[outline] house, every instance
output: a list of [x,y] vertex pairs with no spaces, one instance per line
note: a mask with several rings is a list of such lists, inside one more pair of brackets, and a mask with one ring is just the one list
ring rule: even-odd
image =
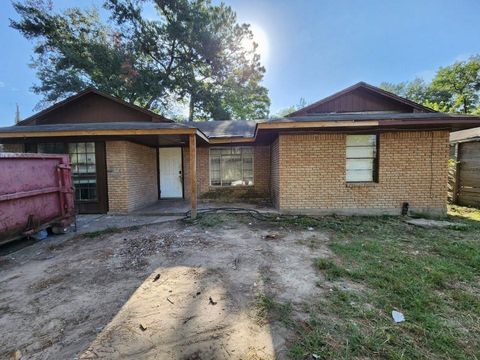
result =
[[123,213],[135,210],[162,199],[184,198],[189,200],[195,217],[198,197],[215,197],[218,193],[240,198],[251,196],[269,198],[281,212],[315,214],[333,213],[350,214],[400,214],[403,208],[434,214],[444,214],[446,210],[447,184],[447,166],[449,151],[449,132],[480,126],[480,117],[440,113],[365,83],[361,82],[282,118],[259,121],[220,121],[176,123],[166,118],[93,89],[88,89],[30,117],[15,126],[0,128],[0,141],[10,151],[58,153],[69,152],[71,159],[77,206],[82,213]]
[[469,206],[480,207],[480,128],[475,128],[451,133],[450,137],[451,149],[451,156],[455,161],[454,176],[452,190],[452,202],[460,205]]

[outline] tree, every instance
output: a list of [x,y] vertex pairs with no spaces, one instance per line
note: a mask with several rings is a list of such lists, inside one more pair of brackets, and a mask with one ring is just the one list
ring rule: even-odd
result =
[[305,98],[301,97],[299,100],[298,104],[279,110],[277,114],[274,115],[275,118],[281,118],[286,116],[290,114],[307,106],[307,102],[306,102]]
[[[104,7],[110,16],[109,21],[103,21],[95,9],[70,8],[61,13],[55,13],[49,4],[41,0],[18,2],[13,4],[21,19],[17,21],[11,20],[11,25],[29,39],[36,41],[33,65],[36,69],[40,84],[33,87],[34,92],[45,95],[41,107],[79,91],[88,86],[92,86],[128,101],[155,111],[169,111],[180,103],[188,105],[190,119],[222,118],[227,119],[266,117],[270,103],[267,89],[261,85],[265,70],[261,65],[255,46],[246,50],[241,44],[244,39],[254,39],[248,24],[238,24],[235,12],[229,7],[222,4],[215,6],[208,0],[105,0]],[[145,4],[153,1],[158,17],[152,20],[143,16]]]
[[419,103],[438,111],[448,112],[476,113],[480,112],[480,56],[476,55],[465,61],[455,62],[454,64],[440,68],[431,82],[427,83],[422,79],[418,78],[410,82],[401,82],[397,84],[384,82],[380,84],[381,88]]
[[431,90],[443,95],[444,100],[450,111],[468,113],[474,112],[479,105],[480,77],[480,56],[475,56],[466,61],[456,62],[449,66],[440,68],[432,81],[431,86]]
[[423,79],[419,78],[415,78],[412,82],[401,82],[397,84],[385,82],[381,83],[380,86],[383,89],[389,91],[398,95],[409,99],[416,102],[422,103],[429,97],[428,90],[428,86]]

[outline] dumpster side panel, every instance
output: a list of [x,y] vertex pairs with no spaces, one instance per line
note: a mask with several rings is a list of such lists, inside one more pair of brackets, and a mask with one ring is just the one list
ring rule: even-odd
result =
[[73,221],[74,217],[74,209],[71,178],[68,155],[28,154],[1,154],[0,159],[0,243],[5,242],[12,238],[28,234],[53,224],[64,226]]

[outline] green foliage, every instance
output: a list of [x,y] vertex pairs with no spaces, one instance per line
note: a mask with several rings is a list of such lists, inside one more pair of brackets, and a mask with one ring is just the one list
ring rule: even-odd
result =
[[280,303],[276,301],[273,297],[265,294],[259,294],[257,297],[257,301],[256,305],[258,310],[257,314],[260,318],[265,319],[271,321],[276,321],[280,322],[289,327],[293,325],[293,321],[291,317],[292,311],[292,307],[291,303]]
[[422,79],[418,78],[410,82],[403,82],[396,84],[384,82],[379,85],[384,89],[438,111],[445,112],[468,113],[480,113],[480,56],[476,55],[465,61],[458,61],[453,64],[439,69],[431,82],[427,83]]
[[334,262],[330,259],[319,258],[314,261],[314,265],[316,269],[325,273],[325,275],[326,279],[330,281],[335,280],[342,277],[344,277],[349,274],[348,273],[345,269],[339,266]]
[[[319,281],[319,286],[323,286],[326,294],[319,299],[312,299],[307,312],[311,317],[303,324],[292,324],[297,336],[290,349],[291,358],[302,359],[313,354],[322,359],[378,358],[456,358],[460,359],[475,358],[480,354],[478,321],[480,317],[479,280],[480,261],[479,230],[480,210],[456,207],[450,211],[450,220],[462,225],[468,230],[460,232],[455,228],[442,229],[411,227],[397,217],[366,217],[324,218],[325,223],[319,226],[332,229],[332,239],[331,248],[337,259],[315,259],[314,266],[324,274],[333,271],[335,275],[330,280],[340,279],[342,284],[352,284],[346,289]],[[391,309],[398,309],[406,315],[406,323],[394,324],[390,316]]]
[[[260,85],[265,70],[261,65],[255,44],[250,50],[241,46],[245,39],[254,40],[249,25],[238,23],[235,12],[224,4],[212,5],[210,0],[105,0],[104,7],[110,17],[108,22],[104,22],[96,9],[70,8],[61,13],[56,13],[48,1],[13,2],[14,7],[20,16],[20,20],[11,20],[11,26],[19,31],[28,39],[35,41],[33,66],[41,83],[33,87],[34,92],[45,95],[41,107],[91,86],[152,110],[167,112],[172,111],[172,104],[189,104],[190,119],[242,119],[267,117],[270,103],[267,89]],[[144,6],[154,4],[157,15],[152,19],[144,17]]]
[[307,101],[302,97],[297,104],[284,109],[279,110],[276,114],[273,115],[274,118],[281,118],[286,116],[307,106]]

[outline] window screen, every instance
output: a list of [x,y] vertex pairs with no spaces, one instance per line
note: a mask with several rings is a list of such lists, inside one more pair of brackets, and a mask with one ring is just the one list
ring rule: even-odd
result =
[[210,184],[213,186],[249,186],[253,185],[253,148],[249,147],[219,147],[219,148],[210,148]]
[[377,139],[377,135],[347,135],[346,152],[346,182],[369,182],[376,181],[376,175]]

